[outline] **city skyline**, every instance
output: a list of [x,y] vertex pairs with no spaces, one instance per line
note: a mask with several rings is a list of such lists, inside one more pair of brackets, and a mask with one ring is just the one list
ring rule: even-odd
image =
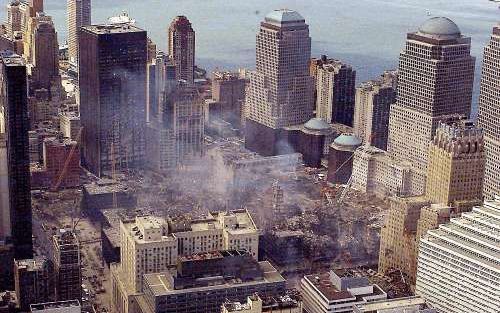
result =
[[[188,14],[178,13],[169,21],[158,18],[152,32],[140,22],[149,11],[148,22],[159,13],[145,0],[141,10],[135,9],[89,25],[75,19],[81,0],[68,0],[64,8],[72,37],[70,47],[59,41],[57,21],[49,12],[53,0],[15,0],[3,10],[9,16],[0,27],[0,313],[237,313],[420,312],[433,313],[496,312],[500,306],[500,211],[498,105],[500,101],[499,48],[500,24],[498,18],[491,22],[482,55],[476,55],[472,45],[478,32],[466,32],[451,14],[468,0],[450,5],[450,13],[436,14],[431,8],[408,19],[402,31],[400,23],[408,3],[383,5],[395,17],[372,30],[372,18],[382,18],[375,0],[362,0],[373,16],[354,14],[348,23],[340,13],[358,12],[357,3],[346,9],[320,0],[309,10],[300,3],[267,3],[265,12],[250,9],[248,20],[240,15],[260,2],[220,5],[211,3],[222,12],[212,13],[204,3]],[[85,0],[85,23],[90,23],[90,12],[104,12],[103,2]],[[381,49],[359,51],[356,61],[342,53],[361,44],[377,44]],[[474,120],[474,84],[480,81],[479,121]],[[397,66],[388,66],[394,46],[401,40]],[[342,32],[324,32],[343,20]],[[247,51],[241,55],[226,56],[237,47]],[[215,53],[216,68],[204,66]],[[201,22],[199,12],[204,10],[211,23]],[[154,35],[157,26],[163,26],[161,39]],[[318,55],[313,46],[331,49]],[[464,273],[463,280],[452,268],[452,264]],[[250,64],[240,59],[252,53]],[[324,37],[340,36],[325,44]],[[254,23],[242,32],[240,28],[248,22]],[[331,11],[331,23],[322,24]],[[344,40],[344,47],[330,45]]]

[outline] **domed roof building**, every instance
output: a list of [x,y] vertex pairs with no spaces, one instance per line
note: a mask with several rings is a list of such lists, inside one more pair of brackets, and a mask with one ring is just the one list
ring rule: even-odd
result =
[[319,135],[327,135],[332,134],[333,130],[330,124],[327,123],[327,122],[320,118],[313,118],[306,122],[303,126],[303,130],[305,133]]
[[362,140],[358,137],[353,134],[349,133],[345,134],[342,134],[334,140],[333,145],[335,145],[335,148],[339,150],[346,151],[353,151],[357,149],[358,147],[362,145]]
[[453,21],[448,18],[444,17],[433,17],[422,24],[418,31],[418,33],[425,36],[436,37],[440,39],[456,39],[461,37],[461,32],[459,28]]

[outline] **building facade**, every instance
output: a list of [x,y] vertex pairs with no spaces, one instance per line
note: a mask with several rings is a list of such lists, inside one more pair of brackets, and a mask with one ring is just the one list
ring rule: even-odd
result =
[[247,80],[239,76],[239,73],[223,72],[217,71],[213,73],[212,86],[212,100],[216,102],[214,110],[210,109],[210,118],[219,118],[231,123],[232,126],[239,129],[241,127],[242,111],[243,104],[245,100],[245,91]]
[[192,256],[180,258],[176,274],[165,272],[145,275],[144,295],[137,300],[142,313],[155,313],[159,312],[174,313],[219,313],[223,304],[227,301],[244,301],[250,296],[258,294],[264,297],[275,297],[285,293],[285,280],[268,261],[258,262],[244,251],[234,250],[196,254]]
[[452,219],[449,224],[441,225],[439,229],[431,230],[420,240],[416,289],[416,293],[424,298],[440,312],[460,313],[471,312],[484,312],[493,313],[498,312],[500,300],[500,250],[498,232],[498,225],[500,225],[500,197],[492,201],[487,201],[481,206],[474,207],[472,211],[464,213],[460,218]]
[[474,203],[482,200],[483,181],[485,170],[484,137],[482,129],[477,128],[471,121],[460,121],[452,124],[440,123],[433,140],[429,146],[429,157],[427,174],[426,195],[429,200],[434,203],[442,203],[446,205],[459,206],[466,206],[465,202],[473,201]]
[[[51,17],[46,16],[42,13],[38,13],[37,17],[31,18],[34,27],[31,34],[32,38],[31,43],[31,61],[33,66],[30,89],[34,90],[39,89],[46,89],[53,98],[58,96],[61,83],[61,78],[59,72],[59,46],[57,38],[57,33]],[[54,92],[50,92],[54,89]]]
[[91,0],[67,0],[67,18],[68,40],[68,55],[71,62],[77,63],[79,52],[79,35],[80,27],[92,24],[91,23]]
[[309,61],[311,53],[311,39],[309,35],[309,28],[304,19],[300,14],[294,11],[284,9],[274,11],[267,15],[261,26],[256,41],[256,71],[251,74],[245,102],[245,109],[248,115],[245,127],[245,147],[264,156],[269,156],[281,154],[281,146],[286,146],[286,142],[280,144],[280,130],[284,127],[306,123],[313,116],[313,100],[314,80],[309,74]]
[[316,77],[315,75],[317,96],[316,103],[316,116],[323,119],[328,123],[339,123],[352,127],[353,125],[355,98],[355,89],[356,71],[349,65],[333,59],[329,59],[325,56],[322,56],[321,61],[317,62]]
[[356,99],[354,113],[354,121],[353,125],[355,134],[363,140],[364,144],[376,147],[383,150],[387,150],[387,146],[389,130],[389,119],[391,106],[395,103],[397,90],[397,71],[387,71],[378,79],[362,83],[356,90]]
[[189,84],[194,84],[195,52],[195,33],[190,22],[186,16],[177,16],[171,23],[168,30],[168,54],[175,64],[176,80],[182,80]]
[[87,48],[79,52],[80,113],[82,128],[82,162],[90,171],[100,177],[104,171],[111,171],[113,164],[117,169],[139,167],[143,165],[145,153],[146,103],[147,103],[146,88],[147,35],[145,31],[128,24],[112,24],[87,26],[82,27],[79,37],[80,44]]
[[20,260],[16,260],[14,266],[16,295],[22,312],[27,312],[31,309],[29,305],[54,300],[53,269],[51,264],[47,258],[36,258],[34,259]]
[[367,278],[363,277],[358,277],[347,271],[341,271],[331,270],[331,271],[318,274],[307,275],[303,277],[300,283],[300,288],[303,301],[303,307],[307,313],[353,312],[353,306],[357,304],[363,304],[378,300],[382,300],[387,298],[387,294],[377,285],[370,284]]
[[500,175],[497,174],[500,172],[500,128],[499,124],[500,116],[500,96],[498,87],[500,80],[500,63],[499,59],[500,49],[500,23],[493,28],[493,32],[489,43],[484,50],[484,54],[479,104],[479,108],[478,125],[484,129],[486,158],[487,158],[486,165],[484,183],[484,196],[490,198],[496,195],[500,194]]
[[53,238],[53,260],[56,285],[55,289],[57,301],[77,300],[81,303],[82,293],[82,278],[81,267],[82,267],[80,251],[80,244],[74,232],[69,230],[60,230],[59,234],[55,235]]
[[415,32],[407,34],[406,48],[400,53],[397,100],[396,104],[392,106],[389,124],[389,135],[388,150],[397,161],[410,161],[412,165],[414,181],[411,187],[411,193],[415,195],[424,194],[428,157],[428,144],[433,138],[439,122],[452,116],[469,118],[471,107],[475,58],[470,55],[471,39],[462,35],[457,25],[452,21],[443,17],[436,17],[428,20]]
[[3,118],[2,125],[5,141],[5,148],[4,171],[7,170],[8,174],[7,188],[9,197],[2,202],[2,216],[7,217],[10,222],[9,232],[5,235],[12,240],[14,246],[16,259],[28,259],[32,257],[32,219],[29,147],[29,140],[28,136],[29,124],[27,94],[27,83],[26,66],[22,58],[6,50],[0,56],[0,114]]

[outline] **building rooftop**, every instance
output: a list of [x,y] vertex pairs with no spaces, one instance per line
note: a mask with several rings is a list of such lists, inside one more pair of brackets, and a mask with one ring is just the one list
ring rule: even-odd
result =
[[[335,273],[341,281],[343,280],[347,281],[352,278],[352,283],[347,282],[348,289],[342,290],[332,281],[332,274],[328,272],[325,272],[318,274],[307,275],[303,278],[311,284],[328,302],[336,302],[340,300],[348,301],[352,301],[354,302],[360,300],[364,297],[371,295],[384,295],[385,293],[381,288],[376,285],[371,285],[367,279],[363,277],[355,277],[349,274],[349,271],[335,271]],[[366,293],[354,293],[352,289],[369,287],[372,286],[372,292]]]
[[79,301],[75,300],[67,300],[69,301],[64,301],[52,302],[37,304],[32,304],[30,305],[31,309],[31,312],[50,309],[61,308],[80,307]]
[[146,31],[132,24],[128,23],[120,24],[106,24],[92,25],[82,26],[82,29],[86,30],[98,35],[102,34],[106,34],[129,33],[140,32],[144,32]]
[[320,118],[313,118],[304,124],[304,127],[309,130],[318,131],[330,130],[332,128],[331,127],[327,122]]
[[336,138],[333,143],[337,146],[348,147],[356,148],[362,145],[362,140],[358,137],[353,134],[349,133],[345,133]]
[[279,9],[273,11],[266,16],[265,19],[268,22],[273,22],[281,24],[288,23],[304,23],[305,21],[304,17],[303,17],[297,12],[292,10],[286,9]]
[[453,21],[448,18],[444,17],[433,17],[428,20],[422,24],[418,31],[421,35],[427,35],[432,37],[436,37],[444,39],[456,39],[461,37],[461,32],[459,28]]
[[20,260],[16,260],[17,268],[23,268],[27,270],[28,271],[38,271],[44,268],[45,265],[47,261],[48,260],[42,257],[38,257],[40,258],[28,259]]
[[390,310],[414,308],[416,307],[418,308],[426,304],[426,300],[418,296],[414,296],[412,297],[386,300],[371,302],[364,304],[356,304],[355,306],[356,312],[361,312],[366,313],[373,312],[377,312],[380,310]]
[[25,66],[25,62],[23,58],[19,55],[9,50],[5,50],[0,52],[0,57],[5,65],[8,66]]
[[101,195],[105,194],[122,192],[126,192],[130,191],[127,186],[121,183],[114,180],[108,179],[100,179],[99,181],[89,184],[85,184],[83,187],[85,192],[92,196],[93,195]]

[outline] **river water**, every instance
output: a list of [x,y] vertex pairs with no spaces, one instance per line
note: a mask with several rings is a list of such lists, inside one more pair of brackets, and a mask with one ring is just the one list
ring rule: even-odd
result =
[[[210,70],[215,68],[226,69],[235,69],[241,67],[253,68],[255,61],[255,37],[260,22],[267,13],[277,8],[289,8],[299,11],[305,18],[310,27],[314,55],[326,54],[352,64],[358,72],[358,83],[375,77],[386,69],[396,68],[399,53],[404,44],[406,32],[416,30],[429,16],[445,16],[454,20],[465,34],[472,37],[473,53],[477,58],[476,65],[476,98],[483,48],[489,38],[493,25],[500,20],[499,4],[486,0],[297,0],[153,0],[93,0],[93,23],[103,22],[110,16],[116,15],[125,10],[136,20],[138,25],[147,30],[150,36],[160,49],[165,50],[167,43],[167,28],[174,15],[186,15],[190,19],[196,32],[196,54],[197,64]],[[66,39],[66,0],[45,0],[45,11],[54,18],[61,42]],[[0,0],[0,4],[3,8],[11,0]],[[1,11],[0,18],[5,19],[5,9]]]

